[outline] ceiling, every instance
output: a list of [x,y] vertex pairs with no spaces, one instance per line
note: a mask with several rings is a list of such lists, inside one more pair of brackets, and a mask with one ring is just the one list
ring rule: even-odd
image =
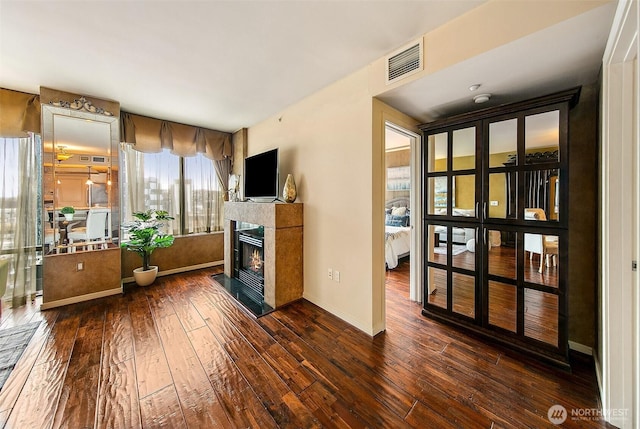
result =
[[[438,118],[522,100],[596,82],[598,78],[604,51],[615,11],[616,3],[611,2],[541,31],[519,39],[435,73],[387,92],[379,98],[403,112],[423,122],[428,122]],[[484,93],[492,94],[490,100],[483,104],[474,104],[473,96]],[[475,92],[468,89],[475,84],[482,85]]]
[[[231,132],[258,123],[329,84],[381,58],[410,41],[483,3],[483,0],[375,1],[162,1],[158,2],[134,1],[0,1],[0,86],[36,94],[41,86],[118,101],[124,111]],[[577,17],[391,91],[379,98],[422,121],[458,112],[503,103],[595,81],[615,7],[613,3]],[[478,91],[495,94],[486,105],[473,105],[468,87],[475,82],[483,85]]]
[[380,58],[418,36],[481,4],[483,0],[376,1],[91,1],[0,1],[0,86],[37,94],[41,86],[119,101],[124,111],[231,132],[254,125],[333,82]]

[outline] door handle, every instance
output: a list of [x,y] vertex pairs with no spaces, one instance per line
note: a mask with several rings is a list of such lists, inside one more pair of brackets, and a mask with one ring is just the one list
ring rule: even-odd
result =
[[475,207],[475,217],[478,218],[479,218],[479,202],[476,202]]

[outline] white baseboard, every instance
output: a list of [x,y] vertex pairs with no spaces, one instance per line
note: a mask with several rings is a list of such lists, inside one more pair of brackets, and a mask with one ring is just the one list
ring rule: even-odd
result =
[[595,367],[596,378],[598,387],[598,391],[600,402],[603,406],[607,406],[607,404],[603,397],[603,393],[604,391],[603,386],[602,367],[597,353],[594,353],[593,355]]
[[120,294],[122,293],[122,287],[119,288],[111,289],[93,293],[82,295],[49,302],[41,304],[40,309],[45,310],[58,307],[82,302],[91,300],[110,296]]
[[[224,260],[219,260],[221,261],[216,261],[200,264],[177,268],[169,270],[160,271],[157,275],[158,277],[181,273],[190,271],[224,265]],[[134,277],[127,277],[122,279],[122,283],[128,283],[135,282]]]
[[591,356],[593,356],[593,348],[582,344],[571,341],[568,341],[569,347],[572,350]]

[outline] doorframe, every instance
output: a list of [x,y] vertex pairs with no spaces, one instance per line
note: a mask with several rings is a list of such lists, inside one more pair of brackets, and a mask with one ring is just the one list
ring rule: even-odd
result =
[[[422,140],[420,135],[405,128],[389,120],[385,120],[385,129],[389,128],[398,133],[404,135],[410,139],[410,153],[411,157],[410,162],[411,187],[410,198],[410,221],[411,233],[410,256],[410,286],[409,297],[411,301],[422,302],[423,298],[423,289],[420,283],[422,276],[422,264],[420,263],[422,254],[422,186],[421,180]],[[385,154],[386,152],[386,141],[384,141]]]
[[594,356],[605,420],[621,428],[640,427],[640,287],[638,271],[632,269],[632,261],[637,261],[640,254],[640,197],[638,165],[640,161],[639,119],[640,107],[640,78],[638,66],[640,47],[638,31],[640,8],[638,0],[620,0],[616,12],[603,58],[601,137],[602,141],[600,194],[601,200],[600,262],[601,266],[598,332],[598,348]]

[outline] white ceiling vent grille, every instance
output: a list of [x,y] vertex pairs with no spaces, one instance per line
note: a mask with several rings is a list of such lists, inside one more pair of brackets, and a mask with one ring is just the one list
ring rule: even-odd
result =
[[421,40],[412,43],[391,54],[387,59],[386,65],[387,67],[387,84],[397,81],[406,77],[423,69],[423,61],[422,38]]

